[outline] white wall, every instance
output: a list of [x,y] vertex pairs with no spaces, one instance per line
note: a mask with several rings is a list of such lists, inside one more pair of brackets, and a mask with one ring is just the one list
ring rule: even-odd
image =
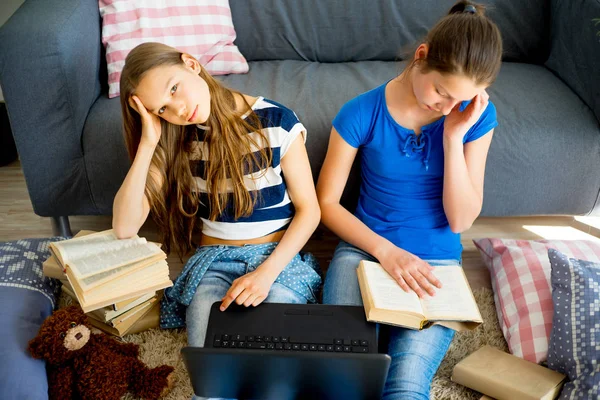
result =
[[[26,0],[0,0],[0,28],[20,6]],[[4,101],[4,100],[1,88],[0,89],[0,102]]]

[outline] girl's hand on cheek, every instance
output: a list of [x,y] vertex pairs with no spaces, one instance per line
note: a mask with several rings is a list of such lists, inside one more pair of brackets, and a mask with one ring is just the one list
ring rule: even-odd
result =
[[433,297],[435,294],[435,287],[442,288],[441,282],[432,273],[433,267],[423,260],[416,256],[391,244],[380,257],[379,261],[384,269],[388,272],[405,292],[414,291],[420,298],[424,298],[426,293]]
[[142,122],[142,136],[141,141],[149,144],[153,146],[157,145],[161,136],[161,122],[158,116],[149,112],[141,102],[136,95],[130,97],[129,104],[140,115]]
[[489,102],[489,96],[485,90],[476,95],[466,108],[461,112],[459,109],[461,104],[460,101],[446,117],[444,123],[444,139],[458,140],[462,140],[467,132],[479,119],[485,110]]
[[222,300],[220,310],[223,311],[227,309],[231,303],[235,301],[239,305],[243,305],[246,307],[252,306],[256,307],[266,299],[269,293],[271,287],[277,277],[273,277],[258,268],[254,271],[250,272],[234,281],[231,287]]

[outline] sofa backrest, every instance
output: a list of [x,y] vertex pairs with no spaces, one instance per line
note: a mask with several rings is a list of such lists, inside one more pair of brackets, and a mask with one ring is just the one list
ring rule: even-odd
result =
[[[405,58],[403,53],[412,53],[412,48],[425,36],[427,32],[454,4],[454,0],[252,0],[230,0],[234,25],[237,33],[236,43],[248,61],[287,59],[326,62],[343,62],[369,60],[391,61]],[[548,0],[479,0],[488,7],[487,14],[498,24],[503,36],[505,52],[505,60],[541,64],[547,59],[549,51],[549,21]]]

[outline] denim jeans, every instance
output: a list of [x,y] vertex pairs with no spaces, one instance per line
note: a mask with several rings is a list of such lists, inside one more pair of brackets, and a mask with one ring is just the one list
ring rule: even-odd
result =
[[[429,400],[431,382],[448,349],[454,335],[454,331],[448,328],[436,325],[422,331],[382,325],[380,331],[380,338],[384,331],[390,337],[387,346],[388,353],[392,358],[382,398],[386,400],[399,399],[405,400],[410,399]],[[337,247],[328,269],[324,285],[323,298],[323,304],[354,305],[363,305],[357,278],[356,269],[361,260],[377,261],[373,256],[345,242],[341,242]],[[460,263],[459,260],[426,260],[430,265],[440,266]]]
[[[234,280],[242,276],[251,271],[245,262],[214,262],[208,269],[201,280],[193,299],[186,312],[186,321],[188,336],[188,346],[203,347],[205,339],[210,309],[213,303],[222,299],[230,288]],[[271,288],[268,296],[263,302],[284,303],[307,303],[307,299],[296,292],[289,289],[283,285],[275,282]],[[204,398],[194,396],[193,399],[199,400]]]

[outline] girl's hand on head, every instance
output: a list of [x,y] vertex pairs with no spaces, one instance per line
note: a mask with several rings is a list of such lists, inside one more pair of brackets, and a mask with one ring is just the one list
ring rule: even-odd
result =
[[130,106],[140,115],[142,122],[142,136],[141,141],[149,144],[153,146],[157,145],[161,136],[161,122],[158,116],[149,112],[141,102],[137,96],[134,95],[130,97],[129,102]]
[[426,293],[431,296],[435,296],[435,287],[440,288],[442,287],[441,283],[432,272],[434,268],[425,261],[414,255],[390,243],[388,247],[383,251],[379,258],[379,261],[383,267],[396,281],[405,292],[414,291],[420,298],[424,298]]
[[485,110],[489,102],[489,96],[485,90],[484,90],[475,96],[466,108],[462,112],[459,110],[461,103],[459,102],[446,117],[444,123],[444,139],[458,139],[462,140],[467,131],[477,122]]
[[235,280],[229,290],[223,298],[220,310],[225,311],[234,300],[239,305],[243,305],[246,307],[252,306],[256,307],[266,299],[269,293],[270,289],[277,277],[273,277],[269,274],[263,271],[259,268]]

